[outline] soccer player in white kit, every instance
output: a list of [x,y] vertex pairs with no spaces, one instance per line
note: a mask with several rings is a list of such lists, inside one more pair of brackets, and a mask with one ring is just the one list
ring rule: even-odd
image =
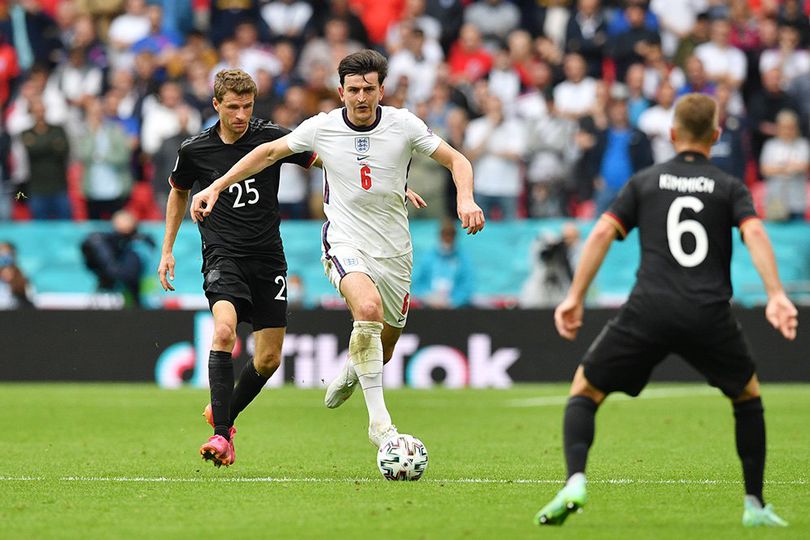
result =
[[397,433],[386,407],[382,387],[382,365],[390,359],[407,317],[412,267],[412,250],[406,206],[407,173],[413,151],[427,155],[450,170],[457,188],[457,214],[469,234],[476,234],[485,226],[484,214],[473,199],[473,174],[470,162],[430,130],[423,121],[407,110],[378,105],[384,94],[387,59],[376,51],[364,50],[347,56],[339,64],[340,85],[338,92],[345,107],[311,117],[285,137],[258,146],[211,185],[194,196],[191,207],[192,219],[199,220],[209,215],[221,191],[253,175],[289,155],[307,150],[316,152],[323,165],[325,222],[322,229],[322,259],[327,276],[346,301],[354,320],[349,346],[349,360],[340,374],[328,387],[325,402],[328,408],[335,408],[348,399],[359,381],[364,393],[369,415],[369,440],[377,447]]

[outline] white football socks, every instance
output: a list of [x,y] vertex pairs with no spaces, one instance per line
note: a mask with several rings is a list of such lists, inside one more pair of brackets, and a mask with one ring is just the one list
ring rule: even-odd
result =
[[366,321],[355,321],[349,344],[349,357],[363,390],[369,416],[369,424],[376,429],[383,428],[391,424],[391,419],[385,404],[383,392],[383,353],[381,337],[383,326],[382,322]]

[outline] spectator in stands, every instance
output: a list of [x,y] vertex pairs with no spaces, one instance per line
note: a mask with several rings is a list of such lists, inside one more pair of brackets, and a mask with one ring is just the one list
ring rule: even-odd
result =
[[313,13],[313,8],[310,2],[298,0],[273,0],[261,6],[260,11],[262,17],[269,29],[271,39],[283,38],[298,43],[302,42],[305,28]]
[[737,90],[745,79],[747,71],[747,60],[745,54],[739,49],[730,44],[730,38],[731,26],[729,21],[724,19],[718,19],[711,22],[711,41],[698,46],[694,53],[702,62],[706,73],[709,80],[715,83],[725,83]]
[[[309,171],[293,164],[282,164],[282,180],[279,184],[278,194],[279,212],[283,219],[308,219],[308,205]],[[272,121],[276,124],[292,130],[300,123],[301,119],[288,106],[281,104],[274,109]]]
[[402,12],[404,4],[404,0],[389,0],[385,1],[373,0],[349,0],[349,5],[360,17],[368,33],[369,39],[372,46],[380,46],[384,45],[387,30],[394,21],[398,20]]
[[675,90],[669,82],[665,81],[659,86],[656,98],[656,105],[643,112],[639,118],[637,127],[646,134],[650,141],[654,162],[659,163],[667,161],[675,156],[675,151],[671,141],[670,133],[674,112]]
[[[452,147],[462,153],[464,149],[464,142],[469,121],[467,113],[462,107],[451,107],[447,112],[441,133],[442,138]],[[445,199],[444,216],[454,219],[457,213],[456,206],[457,192],[453,181],[451,172],[445,168],[443,172],[444,184],[446,187],[444,201]]]
[[341,18],[332,18],[326,23],[324,36],[311,39],[302,49],[297,68],[297,74],[305,80],[315,64],[320,64],[328,67],[329,73],[336,74],[339,61],[346,56],[363,48],[361,44],[349,38],[348,26],[345,20]]
[[517,28],[520,21],[520,10],[513,4],[503,0],[477,0],[466,7],[464,14],[464,22],[475,26],[481,33],[483,41],[493,45],[505,42],[508,35],[511,31]]
[[302,276],[296,273],[290,273],[287,278],[287,303],[289,308],[294,309],[301,309],[306,307],[306,292]]
[[456,242],[456,226],[452,220],[448,219],[442,222],[439,233],[439,243],[417,259],[413,277],[413,294],[418,299],[431,308],[444,309],[453,309],[466,306],[471,303],[475,284],[474,266],[471,260]]
[[507,106],[508,114],[517,116],[529,125],[541,119],[547,115],[547,96],[553,94],[551,70],[545,62],[534,62],[528,67],[529,84],[525,86],[525,91],[514,100],[511,107]]
[[810,73],[810,51],[798,49],[800,38],[799,32],[794,26],[782,25],[779,29],[779,47],[775,49],[770,49],[762,52],[759,61],[760,75],[772,69],[781,70],[783,88],[788,87],[793,79],[801,75]]
[[17,60],[17,56],[15,48],[8,42],[8,36],[0,30],[0,111],[4,110],[11,96],[12,83],[20,74],[20,69]]
[[48,84],[55,86],[64,97],[70,108],[70,116],[71,124],[76,124],[80,119],[85,102],[89,99],[95,99],[101,92],[103,81],[103,73],[100,68],[90,63],[85,48],[75,47],[70,50],[66,59],[57,66],[49,78]]
[[765,142],[760,160],[760,167],[766,182],[766,218],[773,220],[803,219],[807,209],[808,168],[810,164],[810,143],[800,134],[797,114],[791,110],[783,110],[778,113],[776,120],[776,136]]
[[779,69],[772,69],[762,74],[762,90],[751,97],[749,104],[748,115],[751,128],[752,151],[754,159],[759,160],[763,145],[767,139],[776,135],[776,117],[780,110],[787,109],[798,112],[799,108],[787,92],[782,89],[781,82],[781,74]]
[[730,43],[747,54],[756,50],[759,46],[759,35],[757,31],[757,19],[753,14],[748,0],[730,0],[729,19],[731,24]]
[[686,84],[686,77],[682,69],[669,61],[664,55],[660,43],[654,41],[647,44],[645,52],[643,88],[643,92],[645,97],[650,100],[655,100],[659,86],[665,82],[675,89],[680,88]]
[[588,114],[596,99],[596,80],[587,76],[585,61],[580,54],[570,53],[565,56],[564,69],[566,78],[554,88],[554,102],[560,114],[571,119],[578,119]]
[[249,20],[243,20],[234,28],[234,41],[239,51],[238,58],[239,67],[255,78],[256,73],[260,70],[265,70],[273,75],[277,75],[281,69],[281,64],[270,48],[260,41],[259,34],[259,30],[257,24]]
[[625,81],[626,72],[630,65],[636,63],[643,63],[647,45],[651,42],[660,42],[658,32],[647,27],[645,23],[646,10],[643,4],[633,1],[626,4],[624,15],[629,27],[610,38],[607,51],[615,63],[616,79],[620,81]]
[[12,157],[12,143],[11,138],[5,130],[0,121],[0,222],[11,220],[12,208],[12,198],[14,195],[12,183],[11,165]]
[[507,49],[503,48],[498,48],[494,54],[493,67],[488,76],[488,92],[500,98],[503,103],[513,103],[521,91],[521,81],[520,74],[512,63]]
[[602,67],[607,39],[607,25],[606,18],[602,9],[600,0],[578,0],[576,12],[569,18],[566,31],[565,46],[565,52],[581,54],[587,65],[587,75],[596,79],[602,78]]
[[[680,39],[672,60],[674,64],[684,70],[686,70],[686,63],[689,58],[694,55],[695,50],[698,46],[708,42],[710,34],[710,23],[708,13],[704,12],[698,14],[694,24],[688,34]],[[662,2],[666,7],[666,0]]]
[[[608,21],[608,33],[609,37],[614,37],[629,29],[631,24],[627,17],[627,13],[625,9],[620,9],[615,12],[613,17]],[[659,30],[658,20],[655,14],[647,9],[647,0],[624,0],[616,4],[622,4],[624,8],[633,4],[640,6],[644,13],[644,24],[647,29],[657,33]]]
[[439,21],[425,12],[426,6],[425,0],[406,0],[401,19],[391,24],[388,29],[386,39],[386,49],[389,55],[393,55],[405,46],[404,40],[405,32],[415,29],[421,30],[424,38],[423,48],[422,52],[426,58],[433,62],[443,61],[444,53],[439,41],[441,37],[442,31]]
[[114,213],[123,208],[129,197],[132,186],[132,176],[130,168],[132,152],[127,135],[119,123],[110,118],[105,118],[101,102],[97,100],[92,99],[87,101],[85,108],[85,124],[84,131],[76,140],[76,156],[83,166],[82,189],[87,202],[88,219],[109,219]]
[[349,5],[349,0],[328,0],[328,9],[316,9],[305,30],[305,36],[307,40],[317,37],[322,37],[325,33],[325,27],[329,20],[333,18],[339,18],[343,20],[348,28],[349,39],[359,43],[366,47],[370,45],[368,33],[362,21]]
[[196,133],[200,130],[201,120],[199,112],[187,105],[183,100],[182,88],[175,82],[166,82],[161,85],[159,95],[159,102],[144,108],[141,136],[141,143],[143,151],[149,155],[156,153],[163,142],[170,137],[178,134],[182,130],[180,121],[181,111],[188,116],[187,130],[191,133]]
[[[171,188],[168,179],[177,162],[178,151],[183,141],[197,133],[189,128],[192,110],[182,107],[177,111],[178,131],[173,135],[169,136],[163,140],[158,149],[151,157],[152,169],[151,183],[154,201],[164,216],[169,192]],[[186,214],[186,218],[191,217]]]
[[425,53],[425,39],[424,32],[419,28],[408,25],[401,25],[400,30],[403,46],[390,57],[388,75],[386,79],[386,92],[396,92],[398,86],[404,81],[407,85],[407,101],[410,107],[429,99],[435,86],[437,75],[437,65],[440,60],[430,59]]
[[716,84],[708,79],[703,63],[696,55],[688,57],[684,68],[686,79],[685,84],[677,90],[677,97],[690,93],[701,93],[713,96],[716,88]]
[[558,304],[564,297],[571,282],[581,249],[580,234],[575,224],[567,222],[562,227],[559,235],[548,231],[541,231],[532,243],[529,253],[530,258],[529,262],[530,272],[522,287],[519,300],[520,307],[526,309],[552,307]]
[[490,70],[492,66],[492,58],[489,52],[484,48],[482,40],[481,33],[476,26],[470,23],[465,23],[461,28],[458,40],[452,44],[448,57],[448,62],[450,70],[451,82],[455,85],[469,85],[485,76]]
[[555,46],[561,50],[565,49],[566,41],[566,32],[573,8],[574,0],[545,0],[541,2],[515,2],[522,8],[522,18],[527,29],[535,35],[542,35],[549,39]]
[[440,41],[443,49],[446,51],[450,50],[452,44],[458,36],[464,19],[464,0],[426,0],[426,13],[434,18],[440,23],[442,31]]
[[679,1],[663,0],[652,0],[649,5],[651,13],[655,14],[660,24],[660,33],[663,52],[668,57],[673,57],[681,41],[688,38],[697,21],[698,16],[707,6],[708,2],[704,0],[683,0]]
[[108,30],[108,39],[112,64],[116,67],[130,67],[132,63],[132,52],[130,48],[139,41],[147,37],[150,33],[150,21],[145,0],[126,0],[124,12],[113,19]]
[[55,64],[58,58],[57,53],[61,44],[59,37],[59,29],[55,22],[49,15],[42,11],[39,0],[21,0],[13,3],[9,9],[9,20],[8,25],[9,33],[8,40],[13,46],[16,52],[18,64],[23,72],[30,70],[36,65],[46,66],[49,68]]
[[33,308],[32,293],[29,281],[17,264],[16,257],[16,248],[13,243],[3,240],[0,244],[0,310],[18,309],[25,308]]
[[552,92],[547,92],[545,96],[546,102],[544,106],[547,113],[534,121],[527,124],[528,156],[531,156],[527,169],[527,177],[529,184],[529,195],[527,204],[529,216],[535,218],[565,216],[564,194],[566,181],[571,178],[571,171],[574,164],[579,157],[579,152],[574,140],[578,127],[576,122],[560,115],[556,109]]
[[67,192],[67,172],[70,154],[70,146],[68,136],[62,127],[47,123],[45,115],[45,106],[41,99],[30,102],[30,109],[34,122],[33,128],[23,131],[20,138],[25,150],[28,174],[26,194],[32,217],[37,220],[52,219],[69,220],[72,216],[72,211]]
[[738,179],[745,179],[746,166],[749,160],[747,126],[744,118],[729,111],[729,104],[733,96],[733,91],[726,85],[721,84],[717,86],[716,97],[718,104],[718,125],[721,129],[720,136],[712,148],[710,158],[712,163]]
[[11,102],[6,112],[6,128],[9,134],[13,137],[30,128],[34,125],[34,119],[30,108],[33,101],[42,102],[45,106],[47,122],[52,125],[64,126],[68,120],[68,105],[62,92],[54,85],[48,85],[48,70],[41,66],[36,66],[29,73],[27,79],[21,83],[18,94]]
[[163,9],[160,5],[154,4],[150,4],[146,9],[146,13],[149,24],[149,31],[147,35],[134,43],[131,48],[132,52],[137,53],[141,51],[146,50],[154,54],[160,66],[165,67],[175,55],[183,40],[181,35],[175,31],[165,28],[164,24]]
[[258,3],[254,0],[238,0],[240,1],[211,2],[210,13],[209,38],[215,47],[219,47],[224,40],[231,37],[237,25],[245,21],[253,21],[256,25],[260,41],[267,41],[269,37],[269,31],[259,11]]
[[804,48],[810,47],[810,22],[808,19],[806,7],[802,5],[803,3],[797,0],[784,0],[779,8],[778,17],[778,21],[780,25],[788,25],[796,28],[800,37],[800,46]]
[[650,103],[645,96],[643,89],[645,69],[643,64],[637,63],[630,66],[626,74],[624,87],[626,88],[628,106],[628,110],[631,126],[637,127],[639,118],[643,112],[650,107]]
[[643,132],[629,125],[627,102],[622,96],[613,96],[607,108],[609,127],[598,134],[593,158],[599,162],[599,175],[596,188],[596,214],[601,215],[611,204],[620,190],[631,176],[640,170],[653,164],[652,152],[648,138]]
[[498,97],[490,95],[484,101],[484,116],[473,121],[468,125],[465,137],[465,154],[472,163],[476,181],[475,186],[476,199],[488,220],[493,218],[494,211],[498,211],[502,220],[515,220],[518,216],[518,200],[523,191],[523,181],[521,171],[522,158],[526,150],[526,137],[524,125],[518,119],[508,119],[504,117],[502,102]]
[[98,277],[98,290],[122,292],[125,300],[124,307],[140,307],[142,302],[141,293],[141,282],[146,262],[143,252],[155,248],[155,242],[149,235],[141,234],[138,230],[138,221],[133,215],[123,209],[114,214],[111,221],[113,230],[109,232],[93,232],[80,244],[86,267]]

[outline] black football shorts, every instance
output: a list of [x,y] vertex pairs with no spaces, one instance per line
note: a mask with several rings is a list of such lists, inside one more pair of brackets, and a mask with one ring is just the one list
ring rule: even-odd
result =
[[204,281],[203,287],[211,309],[217,301],[224,300],[231,302],[235,306],[239,322],[247,322],[252,324],[255,331],[267,328],[287,327],[287,305],[286,270],[279,269],[277,263],[271,263],[260,258],[244,258],[215,255],[206,258],[203,269]]
[[741,394],[755,372],[755,367],[750,350],[739,324],[727,303],[698,306],[658,302],[645,304],[645,300],[631,299],[612,320],[608,322],[586,353],[582,362],[585,376],[594,387],[606,393],[620,391],[636,397],[646,385],[654,368],[671,353],[677,354],[704,376],[710,385],[717,387],[728,397],[735,398]]

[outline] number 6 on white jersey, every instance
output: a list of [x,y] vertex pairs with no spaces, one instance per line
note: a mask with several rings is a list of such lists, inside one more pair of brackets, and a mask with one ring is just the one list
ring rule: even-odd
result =
[[[669,249],[674,258],[681,266],[689,268],[697,266],[704,261],[708,253],[708,239],[706,229],[696,220],[689,220],[679,221],[681,213],[685,208],[698,213],[704,208],[704,204],[697,198],[693,196],[683,196],[675,199],[672,203],[667,214],[667,236]],[[695,250],[687,255],[682,246],[682,236],[687,233],[691,233],[695,239]]]

